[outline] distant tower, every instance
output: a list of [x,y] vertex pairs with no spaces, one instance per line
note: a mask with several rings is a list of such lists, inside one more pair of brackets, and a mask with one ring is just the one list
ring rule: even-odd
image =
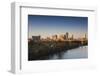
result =
[[87,39],[86,33],[84,38]]
[[55,39],[57,39],[57,35],[55,35]]
[[67,31],[65,35],[66,35],[66,40],[68,40],[68,37],[69,33]]
[[71,38],[73,41],[74,37],[74,36],[73,33]]

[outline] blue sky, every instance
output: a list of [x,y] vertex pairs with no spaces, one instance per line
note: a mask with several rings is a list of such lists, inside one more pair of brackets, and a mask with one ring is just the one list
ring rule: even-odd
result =
[[35,36],[41,35],[43,38],[57,34],[57,35],[62,34],[66,34],[64,33],[69,32],[70,36],[71,35],[73,34],[75,38],[79,38],[84,36],[84,34],[87,34],[88,30],[88,17],[77,17],[71,16],[73,17],[69,16],[53,16],[39,15],[28,15],[28,36],[29,34],[28,38],[32,38],[30,37]]

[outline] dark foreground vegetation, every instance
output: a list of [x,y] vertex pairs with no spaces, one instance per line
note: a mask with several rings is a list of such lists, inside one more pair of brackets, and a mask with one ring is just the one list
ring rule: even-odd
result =
[[66,51],[70,49],[72,49],[77,48],[81,46],[87,45],[87,41],[82,42],[80,41],[39,41],[37,42],[31,41],[29,42],[28,43],[28,59],[29,61],[34,60],[44,60],[48,59],[48,56],[51,55],[61,52]]

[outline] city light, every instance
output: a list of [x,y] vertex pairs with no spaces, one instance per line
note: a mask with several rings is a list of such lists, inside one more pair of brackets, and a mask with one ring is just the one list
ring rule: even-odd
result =
[[[87,35],[85,33],[83,37],[77,38],[73,38],[76,37],[72,34],[71,36],[67,31],[65,34],[57,34],[44,38],[41,37],[41,35],[37,36],[32,36],[32,38],[29,38],[28,41],[32,40],[37,41],[87,41],[88,39],[87,40]],[[69,35],[70,35],[70,36],[69,37]]]

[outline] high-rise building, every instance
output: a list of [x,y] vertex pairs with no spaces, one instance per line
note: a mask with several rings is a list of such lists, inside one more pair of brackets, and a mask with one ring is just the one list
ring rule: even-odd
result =
[[68,40],[69,33],[67,31],[65,35],[66,36],[66,40]]
[[59,35],[59,40],[63,41],[64,39],[65,41],[64,35],[62,34]]
[[53,35],[52,38],[53,40],[57,40],[57,35]]
[[85,35],[85,39],[87,39],[86,33]]
[[71,38],[73,41],[74,37],[74,36],[73,33]]

